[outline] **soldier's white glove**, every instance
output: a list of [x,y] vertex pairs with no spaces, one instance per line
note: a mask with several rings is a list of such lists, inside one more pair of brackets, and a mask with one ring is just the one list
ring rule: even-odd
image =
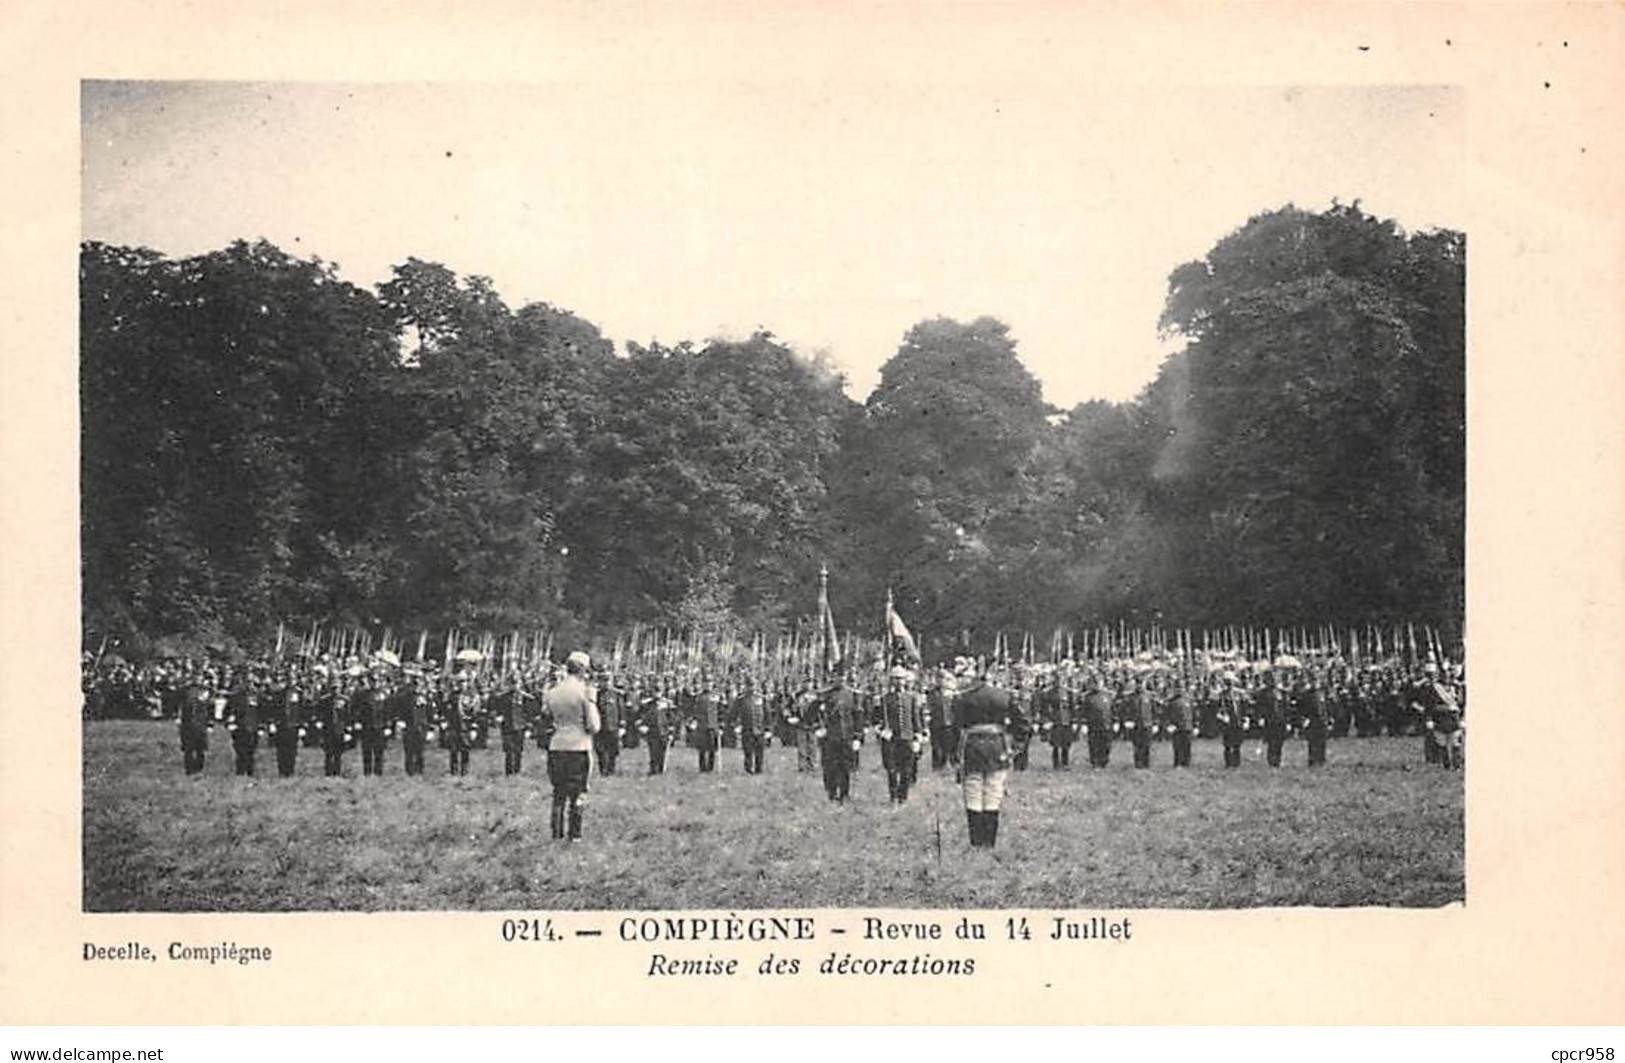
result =
[[853,739],[851,745],[854,752],[860,751],[861,746],[861,741],[857,739]]

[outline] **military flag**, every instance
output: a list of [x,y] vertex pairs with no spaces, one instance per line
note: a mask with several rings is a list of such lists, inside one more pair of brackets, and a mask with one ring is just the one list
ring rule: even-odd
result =
[[910,665],[917,667],[922,663],[922,658],[914,638],[895,608],[892,590],[888,588],[886,597],[885,620],[887,635],[892,659],[905,658]]
[[818,597],[820,656],[822,666],[826,672],[832,672],[838,668],[842,661],[842,650],[829,602],[827,586],[828,571],[826,566],[821,565],[819,575],[819,593]]

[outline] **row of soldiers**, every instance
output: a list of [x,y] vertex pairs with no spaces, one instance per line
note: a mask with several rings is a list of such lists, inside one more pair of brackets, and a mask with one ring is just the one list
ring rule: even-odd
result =
[[[964,658],[936,670],[845,671],[836,682],[718,673],[700,669],[657,674],[601,669],[593,684],[603,725],[594,743],[600,773],[615,773],[622,749],[647,748],[649,774],[662,773],[670,747],[684,743],[696,752],[701,773],[714,771],[721,748],[741,748],[746,773],[761,773],[767,744],[795,746],[801,771],[823,766],[830,798],[842,801],[869,736],[878,737],[894,800],[905,800],[925,746],[937,771],[957,764],[956,690],[976,676],[1012,692],[1011,743],[1015,770],[1027,769],[1034,739],[1049,745],[1052,768],[1069,768],[1074,745],[1083,742],[1091,766],[1108,766],[1115,741],[1129,742],[1136,767],[1149,766],[1154,743],[1169,742],[1176,767],[1189,765],[1193,738],[1222,738],[1226,767],[1239,766],[1244,739],[1261,739],[1271,765],[1279,765],[1287,738],[1304,737],[1311,766],[1325,763],[1328,737],[1421,734],[1428,761],[1457,765],[1466,687],[1459,668],[1430,661],[1417,667],[1352,668],[1333,661],[1309,667],[1235,661],[1198,669],[1159,660],[991,666]],[[382,773],[385,747],[400,740],[408,774],[420,774],[430,746],[445,750],[452,774],[466,774],[470,751],[500,740],[507,773],[520,773],[527,742],[545,748],[552,728],[540,706],[552,669],[502,672],[396,665],[378,661],[298,660],[224,667],[193,660],[164,662],[153,668],[86,669],[86,708],[91,715],[126,714],[112,709],[140,703],[148,714],[179,720],[186,771],[201,771],[211,729],[221,725],[230,735],[238,773],[252,774],[261,743],[274,747],[279,772],[292,775],[300,748],[320,748],[327,774],[341,774],[344,754],[360,747],[365,775]]]

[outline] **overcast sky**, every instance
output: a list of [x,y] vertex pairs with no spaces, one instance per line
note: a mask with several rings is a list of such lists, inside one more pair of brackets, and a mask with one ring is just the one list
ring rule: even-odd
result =
[[1011,325],[1022,357],[1056,405],[1130,397],[1150,381],[1167,349],[1155,331],[1169,272],[1257,213],[1291,202],[1314,209],[1349,199],[1412,230],[1463,224],[1461,93],[1442,88],[1160,89],[1036,86],[1007,91],[797,82],[732,84],[712,78],[690,84],[389,85],[89,82],[83,92],[83,237],[186,255],[261,236],[294,254],[336,261],[347,280],[372,286],[409,255],[491,277],[511,307],[541,299],[585,316],[618,342],[697,339],[767,328],[799,350],[826,350],[862,400],[910,325],[924,317],[995,315]]

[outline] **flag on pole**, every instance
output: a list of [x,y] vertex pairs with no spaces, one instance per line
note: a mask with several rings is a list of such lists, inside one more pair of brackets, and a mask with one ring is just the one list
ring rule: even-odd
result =
[[819,575],[819,593],[818,598],[821,662],[825,672],[832,672],[838,668],[842,661],[842,650],[828,598],[827,583],[828,573],[827,566],[821,564]]
[[888,587],[886,601],[886,628],[892,655],[894,659],[900,656],[905,657],[909,664],[918,667],[922,662],[922,658],[911,632],[895,609],[892,590]]

